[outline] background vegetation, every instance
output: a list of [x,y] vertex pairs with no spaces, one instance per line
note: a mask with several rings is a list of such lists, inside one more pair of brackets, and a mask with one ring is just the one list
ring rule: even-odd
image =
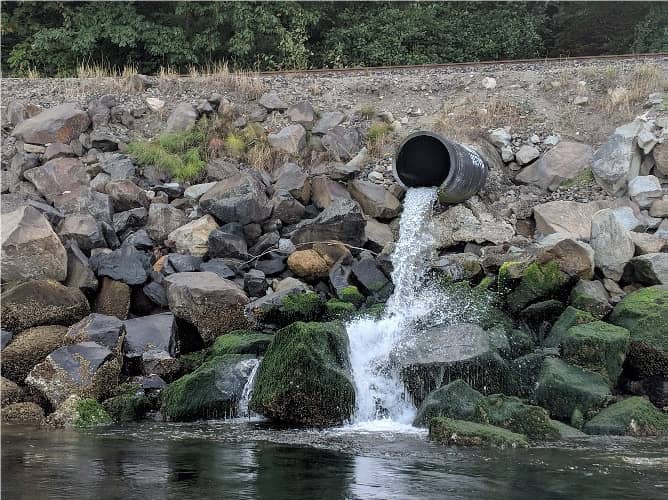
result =
[[413,2],[397,3],[379,2],[4,2],[2,16],[2,69],[5,74],[20,75],[30,72],[53,76],[75,75],[82,64],[117,68],[132,65],[141,73],[154,73],[165,68],[180,72],[226,60],[236,69],[301,69],[305,68],[433,63],[517,58],[589,55],[668,50],[668,4],[645,2],[537,2],[533,3]]

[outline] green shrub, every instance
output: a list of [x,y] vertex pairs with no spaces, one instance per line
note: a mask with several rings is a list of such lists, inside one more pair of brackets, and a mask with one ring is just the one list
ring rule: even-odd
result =
[[112,418],[105,410],[102,405],[93,399],[83,399],[78,402],[76,407],[77,415],[74,420],[74,426],[81,428],[90,427],[100,425],[104,425],[112,423]]

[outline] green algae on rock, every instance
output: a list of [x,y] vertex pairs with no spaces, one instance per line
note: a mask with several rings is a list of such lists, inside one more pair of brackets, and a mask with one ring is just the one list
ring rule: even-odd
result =
[[101,425],[106,425],[112,423],[112,419],[101,404],[94,399],[86,398],[78,401],[76,405],[76,415],[73,422],[74,426],[78,428],[83,428]]
[[258,371],[250,406],[253,411],[275,420],[300,425],[323,426],[341,424],[351,416],[355,402],[355,393],[350,377],[347,354],[348,342],[343,326],[338,322],[320,323],[297,322],[278,331],[263,360]]
[[564,338],[571,327],[582,324],[596,321],[596,318],[589,313],[575,308],[571,306],[568,306],[559,317],[552,327],[549,334],[543,343],[547,347],[559,347]]
[[584,433],[590,434],[647,436],[668,434],[668,416],[655,407],[648,401],[641,397],[630,397],[604,409],[584,425]]
[[531,440],[538,440],[559,439],[559,432],[552,423],[546,410],[540,407],[527,404],[517,397],[495,394],[479,400],[474,410],[472,420],[480,423],[489,424],[507,429],[513,432],[524,435]]
[[262,356],[273,339],[273,335],[265,334],[250,330],[235,330],[224,335],[217,337],[210,351],[210,357],[221,356],[227,354],[252,354],[256,356]]
[[449,418],[467,420],[471,418],[478,402],[485,397],[479,392],[472,388],[464,380],[456,380],[429,393],[420,406],[414,420],[414,425],[427,425],[431,418],[444,416]]
[[518,287],[507,296],[507,302],[511,310],[515,312],[519,312],[532,303],[561,295],[569,282],[571,278],[560,270],[558,262],[551,261],[544,264],[533,263],[528,266],[525,271]]
[[477,446],[511,447],[528,447],[528,442],[526,437],[503,428],[460,420],[455,420],[444,417],[435,417],[430,420],[429,427],[429,436],[430,440],[446,445]]

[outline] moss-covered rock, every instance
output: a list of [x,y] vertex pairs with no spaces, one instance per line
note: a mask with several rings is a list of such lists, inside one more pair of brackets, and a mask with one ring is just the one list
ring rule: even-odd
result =
[[535,302],[552,298],[558,298],[563,295],[567,285],[570,281],[570,277],[559,269],[559,264],[555,261],[551,261],[543,264],[539,263],[533,263],[528,266],[525,271],[518,287],[507,296],[507,303],[512,311],[518,312]]
[[535,398],[537,403],[548,410],[552,417],[566,421],[570,420],[575,410],[579,410],[584,416],[601,408],[611,397],[608,382],[600,375],[576,366],[570,365],[556,358],[546,358],[543,365],[535,392]]
[[103,402],[103,407],[115,422],[122,423],[136,421],[144,417],[151,408],[150,402],[139,386],[134,384],[126,384],[119,390],[119,394]]
[[559,317],[552,327],[544,342],[545,347],[559,347],[566,335],[569,329],[574,326],[591,322],[596,321],[596,318],[589,313],[575,308],[571,306],[568,306]]
[[73,422],[75,427],[82,428],[91,427],[101,425],[106,425],[112,423],[112,417],[106,412],[104,408],[100,403],[93,399],[88,398],[86,399],[82,399],[76,404],[77,415]]
[[510,358],[515,359],[525,355],[531,352],[534,346],[532,335],[522,330],[516,329],[512,329],[507,333],[507,337],[510,349]]
[[278,331],[264,358],[258,371],[250,406],[252,410],[272,419],[289,423],[303,425],[323,426],[340,424],[351,416],[355,401],[355,392],[350,378],[347,353],[348,341],[343,327],[339,322],[313,323],[297,322]]
[[569,329],[562,343],[562,357],[568,362],[588,369],[604,376],[614,386],[620,374],[629,344],[629,332],[624,328],[599,321],[588,323],[574,326]]
[[238,404],[241,398],[243,389],[253,369],[259,361],[252,355],[226,354],[211,358],[193,372],[180,378],[168,386],[162,393],[164,414],[171,420],[184,421],[205,418],[226,418],[238,416]]
[[559,433],[559,439],[568,439],[581,438],[586,436],[586,434],[574,427],[568,425],[564,423],[557,420],[551,420],[552,425]]
[[351,303],[336,299],[329,299],[325,304],[325,314],[328,319],[332,320],[343,319],[347,319],[353,316],[357,312],[355,305]]
[[495,394],[479,400],[473,412],[472,420],[483,423],[501,427],[526,436],[530,439],[538,440],[559,439],[559,432],[552,423],[546,410],[540,407],[526,404],[516,397]]
[[290,293],[279,292],[263,297],[254,301],[248,306],[250,314],[254,317],[257,323],[271,324],[275,324],[279,326],[284,326],[297,321],[314,321],[320,319],[322,315],[324,304],[322,300],[317,293],[308,291],[309,292],[288,292]]
[[668,285],[658,285],[636,291],[628,295],[616,305],[609,318],[610,323],[626,328],[630,333],[630,345],[626,360],[626,365],[629,369],[629,375],[636,378],[642,378],[656,376],[668,376]]
[[446,445],[477,446],[516,447],[528,447],[528,442],[525,436],[510,431],[499,427],[459,420],[455,420],[444,417],[437,417],[432,419],[429,424],[429,436],[430,440]]
[[482,394],[469,386],[464,380],[457,380],[429,393],[420,406],[418,410],[414,421],[414,425],[419,426],[426,426],[432,418],[442,416],[455,419],[468,420],[472,417],[477,403],[485,398]]
[[559,356],[558,350],[553,348],[548,348],[531,352],[512,361],[511,366],[511,382],[507,393],[534,401],[535,389],[543,367],[544,360],[548,357]]
[[364,295],[360,292],[356,286],[351,285],[341,289],[337,293],[338,297],[341,301],[348,302],[352,304],[356,307],[360,307],[364,303],[366,299]]
[[265,334],[249,330],[235,330],[216,339],[210,351],[209,356],[220,356],[228,354],[252,354],[256,356],[260,356],[264,354],[273,339],[273,335]]
[[656,408],[648,401],[641,397],[630,397],[604,409],[585,424],[584,429],[585,433],[590,434],[621,435],[646,436],[668,434],[668,416]]

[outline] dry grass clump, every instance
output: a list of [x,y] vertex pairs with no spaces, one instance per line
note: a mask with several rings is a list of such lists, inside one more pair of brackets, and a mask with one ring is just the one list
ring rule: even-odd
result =
[[644,63],[634,67],[627,78],[622,77],[619,71],[605,70],[608,74],[603,77],[606,83],[605,94],[599,103],[599,107],[609,115],[619,114],[627,117],[635,114],[634,106],[644,102],[652,92],[668,90],[668,76],[659,65]]
[[368,120],[373,118],[376,114],[376,110],[374,106],[370,105],[365,105],[358,111],[359,115],[363,118]]
[[375,122],[369,127],[367,138],[367,150],[372,157],[382,157],[385,148],[389,142],[392,129],[390,125],[384,122]]

